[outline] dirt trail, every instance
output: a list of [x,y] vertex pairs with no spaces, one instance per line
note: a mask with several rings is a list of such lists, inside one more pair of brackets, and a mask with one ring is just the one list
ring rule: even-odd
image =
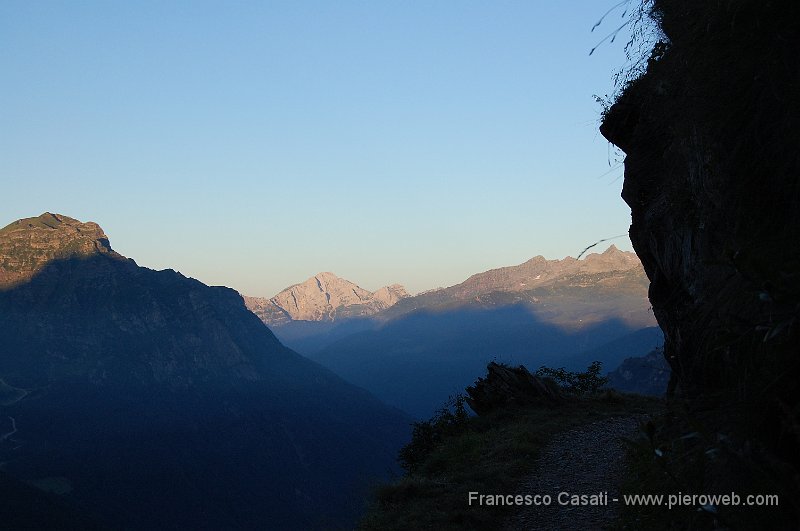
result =
[[[542,451],[537,469],[525,481],[517,493],[525,495],[550,495],[553,501],[549,506],[537,505],[525,506],[507,522],[506,530],[598,530],[607,529],[617,516],[623,503],[612,501],[619,496],[624,466],[625,446],[622,438],[634,438],[641,416],[630,416],[605,419],[557,435]],[[607,494],[607,505],[588,505],[572,506],[559,504],[559,494],[563,492],[580,495],[596,495],[595,501],[604,501],[603,493]]]

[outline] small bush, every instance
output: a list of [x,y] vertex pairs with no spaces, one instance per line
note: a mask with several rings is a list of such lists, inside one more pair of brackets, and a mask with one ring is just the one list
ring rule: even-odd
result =
[[412,440],[399,451],[398,459],[402,467],[409,472],[414,472],[440,444],[445,438],[460,434],[465,430],[469,416],[465,406],[465,397],[459,394],[454,397],[450,397],[443,407],[429,420],[413,423]]
[[595,394],[604,386],[608,383],[608,378],[600,375],[602,368],[602,363],[598,361],[594,361],[588,367],[586,371],[577,373],[568,371],[564,368],[555,369],[543,366],[537,370],[536,375],[543,378],[550,378],[556,381],[561,387],[570,392],[578,395]]

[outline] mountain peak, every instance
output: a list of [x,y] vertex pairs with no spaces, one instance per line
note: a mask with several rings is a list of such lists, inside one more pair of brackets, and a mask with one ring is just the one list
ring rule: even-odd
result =
[[609,269],[626,269],[639,262],[635,253],[622,251],[612,244],[603,253],[593,253],[588,255],[583,259],[588,268],[590,264],[603,264],[603,267]]
[[303,282],[288,287],[270,299],[245,297],[246,305],[266,323],[273,326],[284,324],[291,320],[314,321],[330,321],[346,317],[368,316],[391,306],[400,300],[409,296],[404,287],[398,284],[382,287],[373,293],[331,272],[321,272]]
[[119,257],[112,249],[102,228],[94,222],[83,222],[64,215],[45,212],[39,216],[21,219],[10,224],[0,230],[0,286],[6,287],[29,279],[51,261],[75,257],[85,257],[97,254],[102,254]]
[[[289,287],[270,300],[290,315],[293,320],[307,320],[314,321],[335,319],[338,309],[350,307],[360,308],[357,313],[369,314],[389,306],[407,294],[401,286],[383,288],[374,293],[364,289],[357,285],[330,272],[321,272],[302,283]],[[374,304],[380,308],[371,308]]]
[[100,226],[93,222],[83,222],[64,215],[46,212],[36,217],[24,218],[13,222],[0,230],[0,245],[7,245],[12,241],[24,238],[33,238],[32,243],[42,244],[49,249],[55,251],[59,250],[80,252],[83,246],[74,244],[78,242],[95,242],[99,245],[91,245],[99,252],[112,252],[107,237]]
[[410,295],[402,285],[398,284],[393,284],[391,285],[382,287],[372,294],[373,299],[387,308],[393,305],[401,299],[409,297]]

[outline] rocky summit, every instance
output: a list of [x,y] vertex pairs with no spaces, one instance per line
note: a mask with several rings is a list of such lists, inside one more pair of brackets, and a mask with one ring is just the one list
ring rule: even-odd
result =
[[340,318],[370,316],[392,306],[400,300],[409,296],[404,287],[398,284],[383,287],[372,293],[347,280],[341,278],[330,272],[322,272],[301,283],[288,287],[270,299],[251,297],[245,297],[245,301],[249,309],[258,315],[267,325],[281,325],[291,321],[333,321]]
[[84,223],[66,216],[46,212],[40,216],[18,220],[0,230],[0,288],[6,288],[30,279],[47,264],[57,259],[73,257],[86,257],[96,254],[103,254],[110,257],[123,258],[111,249],[108,239],[102,229],[96,223],[90,222]]
[[351,526],[361,507],[360,489],[389,470],[408,430],[408,418],[284,346],[244,304],[240,295],[230,288],[207,286],[172,270],[152,271],[112,251],[101,227],[54,213],[17,221],[0,231],[0,392],[0,456],[4,477],[46,490],[93,521],[111,529],[279,529],[341,528]]

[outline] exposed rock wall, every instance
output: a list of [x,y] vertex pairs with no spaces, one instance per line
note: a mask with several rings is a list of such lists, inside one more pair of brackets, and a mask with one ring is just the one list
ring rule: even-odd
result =
[[626,153],[623,195],[632,212],[631,239],[651,281],[650,296],[658,321],[666,333],[666,353],[686,392],[693,395],[736,385],[750,366],[770,364],[762,354],[783,351],[782,344],[797,344],[798,328],[795,322],[800,291],[800,254],[796,243],[800,234],[800,200],[798,147],[798,119],[800,115],[800,80],[797,66],[800,18],[798,4],[786,2],[697,2],[666,0],[656,2],[656,14],[668,39],[666,46],[658,46],[645,75],[630,85],[607,114],[600,131]]
[[793,448],[798,446],[798,369],[800,278],[800,163],[798,147],[800,143],[800,3],[781,1],[737,1],[655,0],[653,13],[666,38],[654,49],[645,75],[628,85],[603,120],[601,133],[626,153],[623,198],[632,209],[631,239],[651,282],[649,293],[656,317],[665,334],[665,354],[686,396],[736,408],[735,417],[779,456],[796,463]]
[[531,374],[524,366],[512,367],[494,362],[490,362],[487,367],[488,375],[484,378],[479,378],[473,385],[466,388],[468,396],[466,400],[471,409],[480,415],[505,408],[527,406],[536,404],[555,405],[562,402],[564,398],[558,385],[551,379],[542,378]]
[[18,220],[0,229],[0,289],[7,289],[21,282],[29,280],[47,264],[54,260],[71,257],[85,257],[100,254],[125,260],[111,249],[108,239],[97,223],[89,222],[84,223],[69,217],[57,214],[45,213],[40,216]]

